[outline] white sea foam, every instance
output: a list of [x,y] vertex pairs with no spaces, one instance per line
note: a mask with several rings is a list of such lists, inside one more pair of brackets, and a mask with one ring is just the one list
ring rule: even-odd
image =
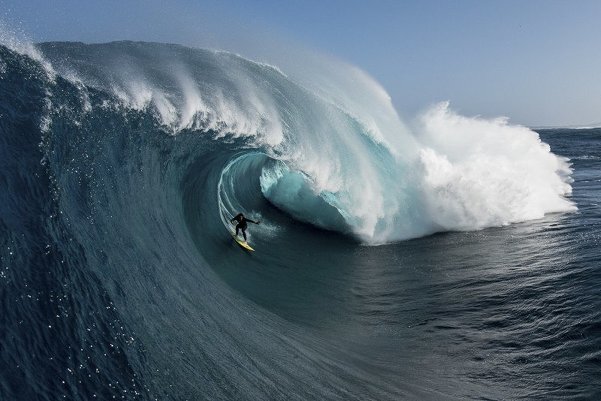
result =
[[545,213],[574,210],[575,206],[564,197],[571,192],[570,180],[566,178],[571,172],[567,160],[551,153],[548,145],[540,141],[538,134],[524,127],[511,125],[503,118],[488,120],[461,116],[449,110],[448,103],[442,103],[424,114],[421,118],[422,133],[419,138],[426,146],[420,151],[420,162],[423,174],[421,189],[424,195],[425,204],[433,222],[442,229],[476,229],[484,227],[502,225],[542,217]]

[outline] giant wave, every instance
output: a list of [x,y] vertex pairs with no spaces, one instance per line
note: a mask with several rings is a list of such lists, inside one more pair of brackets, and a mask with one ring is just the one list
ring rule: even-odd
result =
[[324,228],[344,232],[370,244],[392,242],[446,230],[472,230],[542,217],[546,213],[574,210],[574,206],[566,197],[571,192],[568,161],[552,154],[536,133],[524,127],[510,125],[506,119],[465,118],[452,111],[447,103],[436,105],[417,119],[410,128],[400,120],[383,89],[360,70],[339,63],[337,73],[355,84],[352,88],[317,86],[305,77],[287,76],[277,68],[251,61],[230,53],[154,44],[124,43],[103,45],[43,44],[40,48],[56,70],[78,85],[83,100],[90,88],[98,88],[112,95],[111,106],[123,110],[152,110],[158,123],[170,134],[185,132],[209,133],[217,142],[244,137],[248,151],[257,151],[269,157],[260,174],[261,191],[274,205],[298,219]]
[[[144,393],[146,398],[241,399],[439,399],[441,394],[455,394],[459,377],[441,375],[436,369],[451,371],[455,358],[428,360],[438,339],[410,285],[395,293],[398,265],[393,253],[372,254],[374,247],[357,247],[352,237],[365,244],[382,244],[444,231],[477,229],[542,217],[546,213],[572,210],[569,161],[553,154],[535,132],[503,120],[461,117],[444,102],[407,125],[398,117],[384,89],[355,67],[336,64],[336,78],[308,77],[229,53],[153,43],[117,42],[108,44],[56,43],[0,48],[3,183],[8,187],[0,214],[3,231],[2,259],[14,289],[6,292],[8,302],[19,307],[5,317],[13,334],[9,359],[29,374],[9,376],[0,390],[8,394],[55,398],[68,394],[73,398]],[[252,256],[233,251],[227,225],[232,213],[242,211],[263,221],[251,230],[251,239],[261,251]],[[51,307],[30,305],[20,282],[39,289],[33,296],[70,300],[67,306]],[[502,385],[491,390],[477,384],[460,395],[486,394],[493,398],[510,393]],[[10,387],[12,383],[32,383],[31,377],[41,377],[37,388]],[[423,326],[431,341],[420,343],[413,329]],[[481,336],[476,329],[469,339],[475,342]],[[36,355],[43,355],[42,371]],[[126,322],[121,325],[113,310]]]

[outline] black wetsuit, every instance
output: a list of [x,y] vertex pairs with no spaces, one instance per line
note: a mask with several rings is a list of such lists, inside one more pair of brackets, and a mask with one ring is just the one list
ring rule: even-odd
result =
[[258,222],[248,219],[241,213],[238,214],[238,215],[231,219],[232,224],[235,220],[238,224],[236,226],[236,236],[238,236],[239,229],[240,230],[241,230],[245,241],[247,240],[246,236],[245,231],[247,227],[247,222],[250,222],[255,224],[259,224]]

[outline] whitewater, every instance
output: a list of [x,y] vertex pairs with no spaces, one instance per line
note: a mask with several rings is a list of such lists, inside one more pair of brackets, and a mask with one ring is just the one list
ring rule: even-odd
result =
[[[547,399],[551,396],[590,397],[600,393],[594,379],[599,371],[599,302],[593,295],[598,276],[599,241],[597,159],[598,130],[580,130],[577,139],[561,130],[532,130],[500,118],[467,117],[457,113],[447,101],[433,106],[412,120],[402,121],[385,90],[361,69],[325,57],[321,68],[284,68],[226,52],[168,44],[124,41],[101,44],[53,42],[34,45],[4,39],[0,49],[1,209],[2,345],[0,398],[5,399],[341,399]],[[248,228],[255,254],[246,254],[231,241],[229,219],[240,211],[262,223]]]

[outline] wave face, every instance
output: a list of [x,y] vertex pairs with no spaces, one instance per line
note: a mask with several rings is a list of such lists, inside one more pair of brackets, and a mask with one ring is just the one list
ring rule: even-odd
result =
[[[118,42],[106,44],[48,43],[22,48],[0,46],[0,70],[2,149],[2,258],[5,305],[11,305],[2,318],[11,352],[4,353],[2,362],[12,372],[3,378],[0,393],[30,399],[108,399],[115,395],[146,399],[434,399],[482,395],[494,398],[510,394],[511,384],[489,385],[485,378],[494,377],[495,366],[487,366],[472,387],[451,375],[457,354],[436,358],[417,339],[430,338],[432,344],[448,345],[429,329],[444,313],[433,318],[418,293],[398,291],[423,276],[399,277],[399,259],[389,248],[356,246],[389,243],[442,231],[467,231],[540,218],[551,212],[570,211],[571,171],[566,160],[553,154],[535,132],[497,120],[461,117],[441,103],[409,125],[401,122],[384,91],[366,75],[351,67],[340,66],[338,80],[324,84],[228,53],[152,43]],[[262,223],[248,230],[258,252],[251,256],[238,251],[227,233],[231,216],[240,211]],[[428,237],[412,245],[399,244],[408,259],[415,257],[413,246],[425,248],[423,266],[443,266],[445,243]],[[521,388],[524,395],[539,379],[525,374]],[[475,344],[485,327],[472,327],[466,337]],[[489,343],[474,351],[483,356]],[[464,287],[454,283],[437,289]],[[470,372],[469,360],[460,369]],[[450,299],[469,299],[456,293]],[[353,81],[352,88],[337,85]]]

